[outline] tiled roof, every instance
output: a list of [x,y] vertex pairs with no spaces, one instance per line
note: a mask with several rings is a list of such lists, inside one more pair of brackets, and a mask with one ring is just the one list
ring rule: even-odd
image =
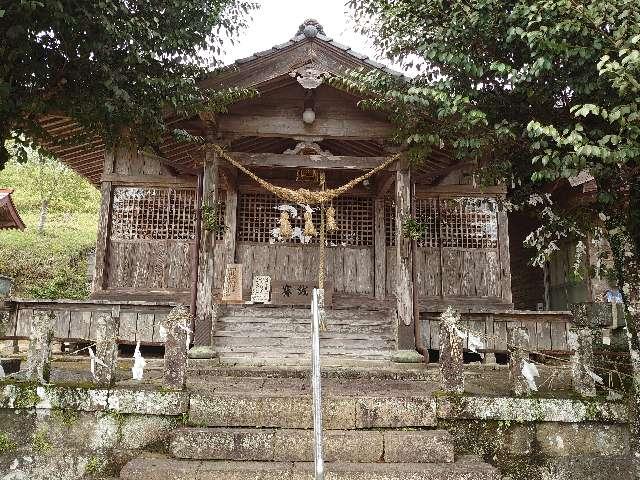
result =
[[12,189],[0,189],[0,229],[17,229],[24,230],[25,226],[19,215],[11,198]]
[[320,25],[314,20],[306,20],[301,26],[299,31],[305,32],[298,34],[288,41],[277,45],[269,49],[257,52],[247,57],[236,60],[234,64],[239,66],[259,58],[267,56],[294,45],[310,39],[316,39],[343,51],[361,62],[375,69],[377,69],[399,78],[408,78],[400,72],[390,68],[380,63],[361,53],[356,52],[349,47],[336,41],[322,33],[321,26],[319,31],[312,30],[308,31],[303,28],[307,25]]

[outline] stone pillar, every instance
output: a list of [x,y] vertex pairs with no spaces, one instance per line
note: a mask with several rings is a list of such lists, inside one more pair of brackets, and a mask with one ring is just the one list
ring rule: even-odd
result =
[[575,390],[579,395],[587,397],[592,397],[596,395],[596,387],[595,380],[588,372],[594,372],[593,341],[593,333],[591,329],[587,328],[570,328],[568,335],[568,348],[573,351],[571,358],[572,384]]
[[461,394],[464,390],[463,340],[458,333],[458,323],[460,319],[459,314],[450,307],[441,315],[440,328],[440,352],[439,361],[441,377],[441,387],[445,392]]
[[507,344],[509,352],[509,371],[510,385],[512,394],[519,396],[527,394],[530,390],[529,385],[522,373],[525,362],[529,360],[529,354],[528,350],[529,344],[529,337],[526,329],[522,327],[507,325]]
[[54,334],[55,314],[51,311],[34,311],[32,316],[30,338],[26,367],[26,379],[33,381],[37,381],[43,383],[48,382],[50,377],[51,357],[51,344]]
[[96,383],[111,385],[115,382],[115,377],[118,355],[118,351],[117,336],[119,328],[119,321],[106,312],[100,312],[97,314],[96,327],[96,359],[94,367],[94,379]]
[[178,305],[171,310],[163,324],[166,333],[164,363],[164,381],[168,387],[178,389],[183,389],[186,383],[187,361],[187,352],[189,340],[189,334],[191,323],[191,316],[189,311],[184,305]]

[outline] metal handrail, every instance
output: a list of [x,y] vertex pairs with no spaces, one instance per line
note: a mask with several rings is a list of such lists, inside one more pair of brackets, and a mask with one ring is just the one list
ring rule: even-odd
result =
[[322,421],[321,381],[320,349],[319,345],[321,309],[324,303],[324,291],[319,289],[313,288],[313,298],[311,307],[312,311],[312,384],[313,406],[314,446],[314,480],[324,480],[323,442]]

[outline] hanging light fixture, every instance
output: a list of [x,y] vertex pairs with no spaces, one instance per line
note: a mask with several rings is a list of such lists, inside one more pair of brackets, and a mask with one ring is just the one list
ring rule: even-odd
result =
[[304,109],[302,115],[303,122],[308,125],[313,124],[316,118],[316,114],[314,110],[315,104],[315,90],[310,90],[306,92],[304,104]]

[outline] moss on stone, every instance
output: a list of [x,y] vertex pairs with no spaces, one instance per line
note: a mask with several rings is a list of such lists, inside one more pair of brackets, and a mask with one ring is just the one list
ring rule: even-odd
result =
[[33,436],[32,444],[34,452],[39,453],[46,453],[54,447],[50,441],[46,431],[42,429],[35,432]]
[[85,474],[91,476],[95,476],[100,474],[104,471],[106,463],[103,459],[95,455],[89,458],[85,467]]
[[40,398],[37,392],[37,388],[36,384],[24,384],[19,386],[16,390],[16,394],[14,402],[14,408],[19,409],[25,409],[32,408],[40,402]]
[[12,452],[17,449],[17,444],[11,440],[8,434],[4,432],[0,432],[0,455]]
[[71,427],[78,419],[79,415],[78,411],[74,410],[66,409],[53,409],[52,412],[52,417],[57,421],[62,424],[66,427]]

